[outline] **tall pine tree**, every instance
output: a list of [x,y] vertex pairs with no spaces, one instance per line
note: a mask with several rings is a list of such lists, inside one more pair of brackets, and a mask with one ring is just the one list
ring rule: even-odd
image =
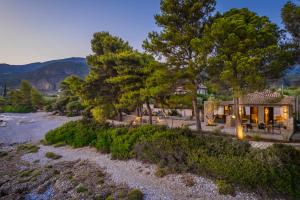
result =
[[160,32],[153,32],[149,33],[148,38],[144,43],[144,48],[149,52],[155,55],[163,58],[168,68],[172,73],[176,79],[176,80],[173,84],[179,87],[184,87],[187,96],[188,94],[192,100],[193,109],[196,121],[196,128],[197,130],[201,129],[201,125],[197,97],[197,88],[199,84],[203,82],[201,75],[205,69],[205,66],[197,62],[197,52],[192,47],[192,42],[194,38],[199,38],[203,36],[203,33],[205,24],[209,22],[209,19],[214,9],[216,2],[215,0],[162,0],[160,6],[161,14],[155,15],[156,24],[162,29]]

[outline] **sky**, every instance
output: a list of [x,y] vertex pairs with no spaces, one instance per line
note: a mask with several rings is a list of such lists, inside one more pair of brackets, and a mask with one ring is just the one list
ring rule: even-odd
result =
[[[148,32],[158,29],[155,23],[153,16],[159,12],[160,0],[0,0],[0,63],[17,64],[25,64],[35,62],[41,62],[56,59],[71,57],[85,57],[91,53],[90,44],[91,39],[94,32],[107,31],[122,38],[130,43],[136,49],[142,50],[141,46],[143,41],[147,36]],[[280,15],[280,10],[287,0],[217,0],[216,10],[223,12],[233,8],[241,8],[246,7],[260,15],[268,16],[271,20],[282,27]]]

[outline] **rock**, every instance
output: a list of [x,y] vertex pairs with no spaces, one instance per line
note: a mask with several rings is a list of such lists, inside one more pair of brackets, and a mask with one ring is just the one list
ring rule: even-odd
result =
[[8,123],[7,121],[1,120],[0,121],[0,127],[6,127]]

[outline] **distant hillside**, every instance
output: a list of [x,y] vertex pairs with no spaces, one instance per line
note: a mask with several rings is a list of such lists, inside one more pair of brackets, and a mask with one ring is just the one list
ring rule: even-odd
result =
[[14,88],[18,86],[22,80],[27,80],[35,87],[41,91],[47,93],[51,93],[57,91],[59,87],[60,82],[66,77],[70,75],[75,75],[81,77],[85,77],[88,73],[89,69],[84,58],[68,58],[66,59],[56,60],[40,63],[35,63],[23,65],[16,65],[0,64],[0,86],[6,84],[10,88]]
[[300,65],[298,65],[293,68],[287,71],[286,75],[284,76],[282,81],[283,85],[288,86],[299,86],[300,88]]

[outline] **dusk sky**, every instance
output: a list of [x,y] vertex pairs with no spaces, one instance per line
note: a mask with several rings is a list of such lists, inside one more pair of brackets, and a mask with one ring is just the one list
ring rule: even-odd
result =
[[[113,34],[119,36],[128,41],[135,48],[141,50],[142,41],[147,37],[147,33],[157,29],[153,15],[159,12],[159,6],[160,0],[0,0],[0,63],[21,64],[36,62],[69,57],[84,57],[91,53],[90,46],[90,41],[94,32],[103,31],[108,31]],[[287,0],[217,0],[217,10],[223,12],[235,7],[237,8],[246,7],[260,15],[266,15],[274,22],[281,26],[280,10]]]

